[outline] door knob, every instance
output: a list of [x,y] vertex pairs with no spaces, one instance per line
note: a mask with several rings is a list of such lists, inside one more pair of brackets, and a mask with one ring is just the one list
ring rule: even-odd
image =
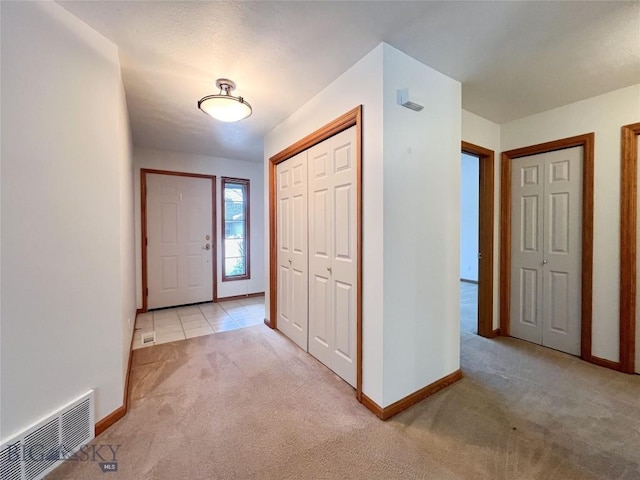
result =
[[292,263],[292,260],[290,259],[289,258],[288,262],[291,266]]
[[330,273],[332,273],[332,271],[331,267],[327,267],[327,271]]
[[202,248],[205,250],[209,250],[211,249],[211,245],[208,243]]
[[543,264],[547,264],[547,260],[543,260],[542,264],[543,262]]

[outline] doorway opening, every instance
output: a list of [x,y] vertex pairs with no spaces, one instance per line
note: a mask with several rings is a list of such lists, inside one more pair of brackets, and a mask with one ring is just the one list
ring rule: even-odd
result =
[[461,157],[461,214],[460,237],[460,314],[461,330],[478,334],[478,266],[481,255],[479,247],[479,157],[462,152]]
[[466,142],[462,142],[461,147],[462,174],[461,181],[461,234],[460,257],[460,305],[461,329],[489,338],[499,335],[499,330],[493,327],[493,243],[494,221],[494,151]]

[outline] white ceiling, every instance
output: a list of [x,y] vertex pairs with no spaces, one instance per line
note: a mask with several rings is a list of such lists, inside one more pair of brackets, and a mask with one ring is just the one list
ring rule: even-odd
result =
[[[258,2],[61,1],[57,2],[118,45],[134,141],[136,145],[251,161],[262,161],[263,136],[382,41],[463,83],[463,108],[495,122],[502,123],[640,82],[640,2],[484,2],[430,1]],[[216,92],[215,79],[229,77],[238,84],[234,94],[244,96],[254,109],[252,117],[232,125],[212,120],[197,109],[197,99]]]

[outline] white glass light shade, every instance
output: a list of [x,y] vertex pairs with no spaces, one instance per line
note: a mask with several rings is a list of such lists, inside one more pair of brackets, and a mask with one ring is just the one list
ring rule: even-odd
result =
[[251,115],[252,109],[250,105],[241,97],[236,97],[229,95],[219,94],[221,95],[212,95],[205,97],[198,102],[198,107],[203,111],[212,117],[221,121],[228,122],[235,122],[244,119]]

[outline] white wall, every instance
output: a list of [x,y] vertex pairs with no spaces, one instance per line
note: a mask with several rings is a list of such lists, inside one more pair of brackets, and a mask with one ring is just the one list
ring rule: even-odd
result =
[[493,329],[499,328],[499,268],[500,236],[499,232],[500,218],[499,202],[500,196],[500,167],[501,137],[501,127],[497,124],[465,110],[462,110],[462,139],[467,142],[494,151],[494,246],[493,259],[494,263],[493,268],[493,290],[494,294],[493,301]]
[[[383,130],[382,80],[382,44],[359,61],[322,91],[265,136],[265,160],[264,164],[265,192],[268,192],[268,162],[270,157],[343,114],[358,106],[363,105],[363,261],[363,392],[379,405],[383,405],[383,385],[382,374],[383,350],[382,346],[383,320],[383,212],[382,150]],[[266,313],[269,317],[269,264],[265,263]],[[265,218],[268,218],[268,205],[265,201]],[[268,244],[265,243],[265,258],[268,258]],[[265,238],[268,238],[268,221],[265,227]]]
[[120,163],[120,245],[121,251],[120,274],[122,285],[122,308],[121,312],[122,324],[122,332],[123,378],[127,378],[129,359],[131,353],[131,344],[136,318],[135,252],[134,195],[132,143],[124,88],[121,84],[121,105],[118,114],[118,143],[119,149],[118,158],[123,159]]
[[508,123],[501,126],[501,146],[504,151],[595,131],[595,187],[593,297],[593,326],[592,355],[613,361],[619,361],[619,252],[620,200],[620,129],[622,125],[640,121],[640,88],[639,84]]
[[[386,406],[459,369],[459,264],[460,196],[461,84],[384,43],[383,57],[384,69],[383,97],[384,111],[384,331],[384,385],[382,406]],[[397,105],[397,90],[408,87],[410,100],[426,106],[420,113]]]
[[131,309],[134,292],[127,289],[127,216],[130,180],[127,125],[117,47],[54,3],[5,2],[1,13],[2,73],[1,108],[1,190],[2,196],[1,281],[1,438],[7,438],[92,388],[96,389],[96,418],[101,419],[122,405],[127,319],[135,314]]
[[479,159],[474,156],[463,153],[461,156],[461,216],[460,249],[460,279],[478,281],[478,255],[479,249],[478,244],[479,222]]
[[140,169],[145,168],[212,175],[216,175],[216,203],[217,233],[216,246],[221,245],[222,230],[221,225],[221,176],[250,179],[250,279],[226,282],[222,282],[221,274],[222,270],[221,249],[216,248],[218,270],[217,275],[217,294],[219,298],[261,292],[265,292],[264,231],[264,188],[263,165],[259,163],[219,158],[193,154],[134,147],[135,190],[135,251],[137,306],[142,308],[141,224],[140,185]]

